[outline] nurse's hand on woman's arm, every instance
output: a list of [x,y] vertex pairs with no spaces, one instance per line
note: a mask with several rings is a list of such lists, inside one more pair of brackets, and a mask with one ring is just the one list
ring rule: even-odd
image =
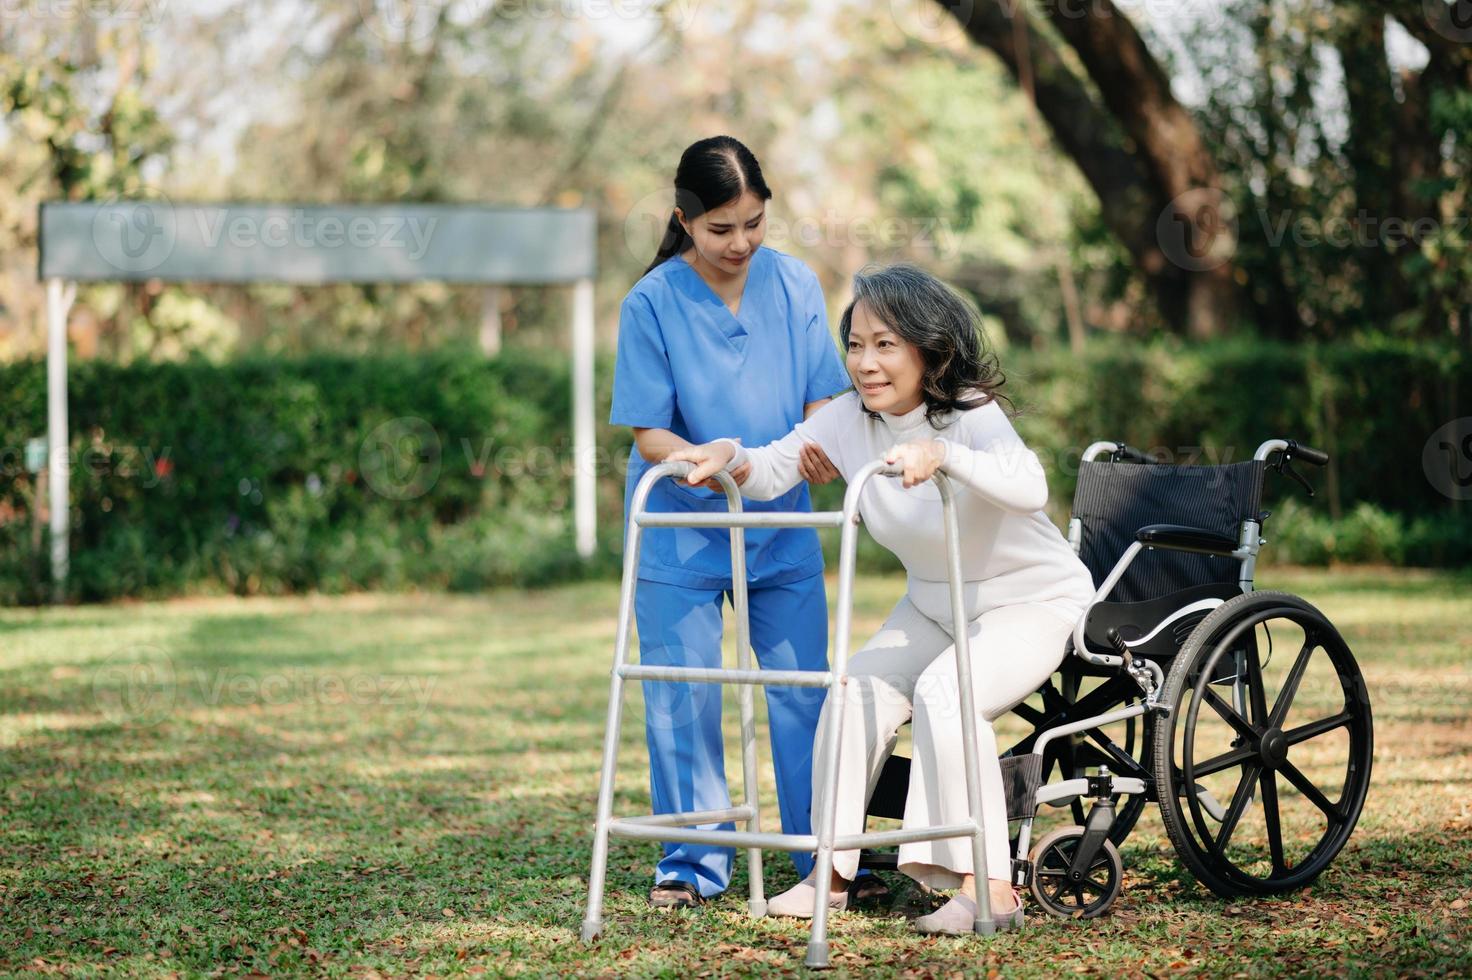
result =
[[[634,432],[636,445],[642,458],[648,462],[653,463],[683,459],[675,454],[688,449],[699,448],[667,429],[635,427]],[[720,492],[722,488],[718,480],[714,479],[714,473],[722,467],[715,467],[707,477],[699,481],[691,481],[692,485],[702,485],[709,490]],[[750,463],[744,463],[731,471],[731,475],[738,486],[743,485],[751,472]]]
[[[812,485],[824,485],[838,478],[840,474],[822,448],[817,443],[804,443],[799,452],[798,471],[802,479]],[[831,397],[808,403],[804,406],[804,420],[810,419],[815,412],[830,402]]]
[[799,451],[798,471],[802,479],[813,485],[824,485],[839,477],[839,472],[819,444],[810,442],[802,445]]

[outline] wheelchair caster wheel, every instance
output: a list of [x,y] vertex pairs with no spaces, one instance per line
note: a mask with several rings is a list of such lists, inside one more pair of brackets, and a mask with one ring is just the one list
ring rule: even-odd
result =
[[1069,869],[1084,834],[1084,827],[1074,826],[1053,831],[1043,837],[1032,850],[1030,856],[1034,868],[1030,888],[1033,898],[1051,915],[1068,918],[1095,918],[1107,912],[1122,891],[1123,865],[1118,850],[1112,842],[1105,840],[1090,866],[1078,880],[1070,880]]

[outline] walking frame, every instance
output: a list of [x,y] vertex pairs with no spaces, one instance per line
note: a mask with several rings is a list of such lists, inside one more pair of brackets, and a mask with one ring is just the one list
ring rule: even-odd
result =
[[[727,513],[659,513],[644,510],[650,493],[658,479],[687,477],[694,467],[686,461],[654,465],[639,482],[631,504],[601,774],[587,908],[582,927],[583,942],[592,942],[603,929],[602,913],[609,837],[745,847],[748,855],[749,913],[756,918],[766,914],[761,849],[816,853],[816,897],[805,964],[811,968],[826,968],[829,958],[827,934],[828,890],[834,851],[970,836],[976,877],[981,883],[988,879],[980,799],[980,777],[961,565],[961,548],[952,483],[938,470],[932,477],[940,492],[943,506],[970,821],[926,828],[861,833],[835,837],[836,798],[831,786],[814,820],[817,834],[762,833],[758,806],[756,736],[752,685],[778,685],[826,688],[831,699],[846,684],[860,497],[871,477],[901,475],[901,468],[877,460],[860,470],[848,486],[842,512],[743,512],[739,490],[727,471],[716,474],[729,503]],[[720,810],[615,818],[611,811],[625,680],[739,684],[744,804]],[[650,527],[730,527],[733,602],[736,621],[737,669],[642,666],[629,663],[633,604],[643,529]],[[753,669],[749,637],[744,528],[840,527],[839,586],[832,668],[827,671]],[[822,771],[835,781],[843,711],[827,712]],[[994,932],[988,888],[978,886],[975,932],[988,936]],[[695,824],[744,821],[746,830],[694,829]]]
[[[1221,896],[1280,893],[1310,884],[1332,860],[1353,830],[1368,787],[1372,738],[1363,678],[1339,632],[1312,605],[1284,592],[1254,592],[1253,574],[1266,512],[1258,510],[1263,470],[1270,467],[1310,486],[1290,465],[1291,460],[1325,466],[1329,455],[1291,440],[1273,439],[1259,445],[1252,462],[1220,467],[1160,467],[1159,475],[1211,476],[1240,469],[1218,515],[1199,510],[1187,486],[1162,496],[1140,481],[1158,474],[1133,468],[1151,460],[1121,443],[1095,442],[1082,455],[1097,486],[1076,495],[1068,540],[1082,559],[1087,532],[1108,545],[1104,530],[1121,530],[1129,544],[1093,572],[1097,587],[1064,653],[1133,682],[1125,688],[1102,686],[1077,703],[1024,715],[1037,730],[1001,759],[1009,821],[1020,821],[1007,878],[1033,894],[1050,914],[1088,918],[1105,912],[1118,894],[1124,873],[1113,841],[1134,826],[1138,805],[1116,824],[1116,802],[1122,795],[1158,802],[1176,851],[1206,886]],[[814,912],[805,963],[813,969],[828,966],[827,915],[833,852],[948,838],[971,837],[977,902],[974,932],[989,936],[995,931],[990,908],[972,682],[955,491],[943,472],[931,476],[942,497],[969,819],[955,825],[835,835],[837,762],[844,711],[826,712],[819,769],[830,782],[808,835],[762,833],[758,809],[754,685],[822,687],[832,696],[847,684],[860,496],[873,476],[899,477],[900,468],[877,460],[861,469],[850,482],[841,512],[743,512],[739,490],[726,471],[715,474],[727,497],[728,512],[652,513],[644,508],[658,479],[689,476],[693,463],[656,464],[639,482],[631,504],[583,940],[590,943],[600,934],[609,837],[746,847],[748,855],[751,916],[766,915],[761,849],[816,853]],[[616,818],[611,815],[624,680],[739,684],[745,802],[721,810]],[[730,528],[738,669],[631,665],[629,653],[642,532],[645,527]],[[839,588],[831,670],[753,670],[749,633],[744,535],[746,528],[840,527]],[[1143,717],[1148,730],[1137,751],[1104,740],[1104,753],[1094,752],[1098,775],[1065,765],[1062,781],[1046,784],[1048,744],[1075,735],[1100,738],[1099,727]],[[1327,828],[1299,864],[1283,861],[1275,782],[1278,770],[1329,818]],[[1351,734],[1341,799],[1336,804],[1287,761],[1285,748],[1342,728]],[[1285,731],[1280,727],[1306,665],[1321,650],[1339,679],[1345,708],[1336,715]],[[1230,581],[1192,569],[1156,570],[1146,596],[1108,599],[1143,550],[1218,556],[1239,564]],[[1269,714],[1255,630],[1281,620],[1302,629],[1307,637]],[[1266,874],[1226,853],[1225,842],[1261,783],[1273,870]],[[1195,763],[1196,717],[1203,705],[1222,717],[1238,737],[1227,751]],[[1028,856],[1032,822],[1042,804],[1080,808],[1084,799],[1093,801],[1086,820],[1046,836]],[[1242,771],[1229,808],[1217,802],[1201,778],[1237,767]],[[739,821],[745,830],[701,830],[693,825]],[[1206,527],[1151,522],[1154,513]],[[1077,905],[1058,901],[1060,887],[1075,892]],[[1230,704],[1213,688],[1231,684]],[[1106,872],[1103,886],[1092,878],[1096,865]],[[1175,745],[1181,725],[1186,746]],[[1110,773],[1116,763],[1129,774]]]

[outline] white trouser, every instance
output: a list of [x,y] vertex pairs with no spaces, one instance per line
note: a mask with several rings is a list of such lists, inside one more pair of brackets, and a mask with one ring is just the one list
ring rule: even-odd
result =
[[[900,601],[877,634],[849,662],[837,775],[835,836],[862,833],[868,801],[902,724],[913,717],[913,756],[903,826],[907,829],[967,822],[971,819],[966,790],[959,693],[950,623],[939,623],[920,613],[908,596]],[[1039,689],[1061,663],[1067,637],[1077,620],[1072,603],[1035,603],[992,608],[969,623],[969,634],[988,877],[1010,879],[1009,839],[1005,797],[992,722]],[[973,869],[971,839],[962,837],[901,845],[898,857],[899,870],[933,889],[956,888]],[[824,705],[815,755],[813,809],[815,823],[831,781],[821,767],[830,700]],[[847,880],[856,876],[860,851],[835,851],[834,870]]]

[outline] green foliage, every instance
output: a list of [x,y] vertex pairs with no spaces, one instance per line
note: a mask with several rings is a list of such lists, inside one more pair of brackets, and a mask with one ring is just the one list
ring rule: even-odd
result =
[[[1293,345],[1232,341],[1200,346],[1095,344],[1082,356],[1014,352],[1008,358],[1009,391],[1022,411],[1018,429],[1049,466],[1053,499],[1069,500],[1074,486],[1074,464],[1083,448],[1096,439],[1123,440],[1170,462],[1226,463],[1250,459],[1258,444],[1270,438],[1292,438],[1325,450],[1332,458],[1326,471],[1298,464],[1321,492],[1315,509],[1337,518],[1360,502],[1429,519],[1447,518],[1456,508],[1428,482],[1421,463],[1422,446],[1435,430],[1472,407],[1472,367],[1457,349],[1386,340],[1369,340],[1356,343]],[[1303,493],[1293,482],[1270,476],[1264,506]]]
[[[213,364],[201,360],[151,365],[81,361],[71,374],[73,541],[69,595],[82,601],[215,590],[242,594],[428,588],[472,591],[503,584],[537,584],[615,571],[629,430],[603,427],[597,463],[602,550],[590,566],[574,556],[571,533],[570,385],[564,357],[516,351],[490,361],[470,352],[358,359],[332,355]],[[1229,342],[1196,347],[1096,345],[1085,355],[1015,351],[1008,354],[1009,392],[1021,411],[1017,425],[1049,469],[1053,518],[1065,522],[1078,456],[1095,439],[1121,439],[1176,463],[1241,461],[1268,437],[1297,438],[1332,454],[1327,472],[1299,465],[1321,492],[1311,503],[1293,483],[1271,474],[1264,505],[1277,512],[1268,525],[1268,560],[1453,565],[1472,562],[1472,513],[1436,491],[1422,470],[1421,451],[1431,433],[1472,406],[1468,367],[1457,351],[1377,341],[1309,348]],[[50,589],[32,535],[34,485],[20,470],[20,448],[45,428],[44,365],[28,362],[0,368],[0,477],[0,603],[36,602]],[[862,551],[865,568],[896,568],[893,557],[866,539]],[[814,490],[818,508],[840,507],[842,483]],[[597,389],[611,389],[605,362]]]
[[[214,589],[246,594],[377,587],[469,589],[563,579],[609,567],[607,555],[587,568],[572,554],[570,392],[565,360],[554,355],[511,354],[493,361],[452,352],[422,357],[352,359],[326,355],[297,360],[252,360],[221,366],[195,361],[173,364],[120,366],[94,361],[74,366],[71,377],[73,539],[69,593],[82,601]],[[0,369],[0,421],[13,446],[45,430],[44,365],[24,362]],[[0,602],[36,601],[47,588],[30,553],[30,520],[0,524],[0,545],[9,557],[0,567]],[[616,543],[625,432],[600,433],[605,481],[603,527]],[[9,480],[0,499],[16,511],[28,512],[34,488],[24,477]]]

